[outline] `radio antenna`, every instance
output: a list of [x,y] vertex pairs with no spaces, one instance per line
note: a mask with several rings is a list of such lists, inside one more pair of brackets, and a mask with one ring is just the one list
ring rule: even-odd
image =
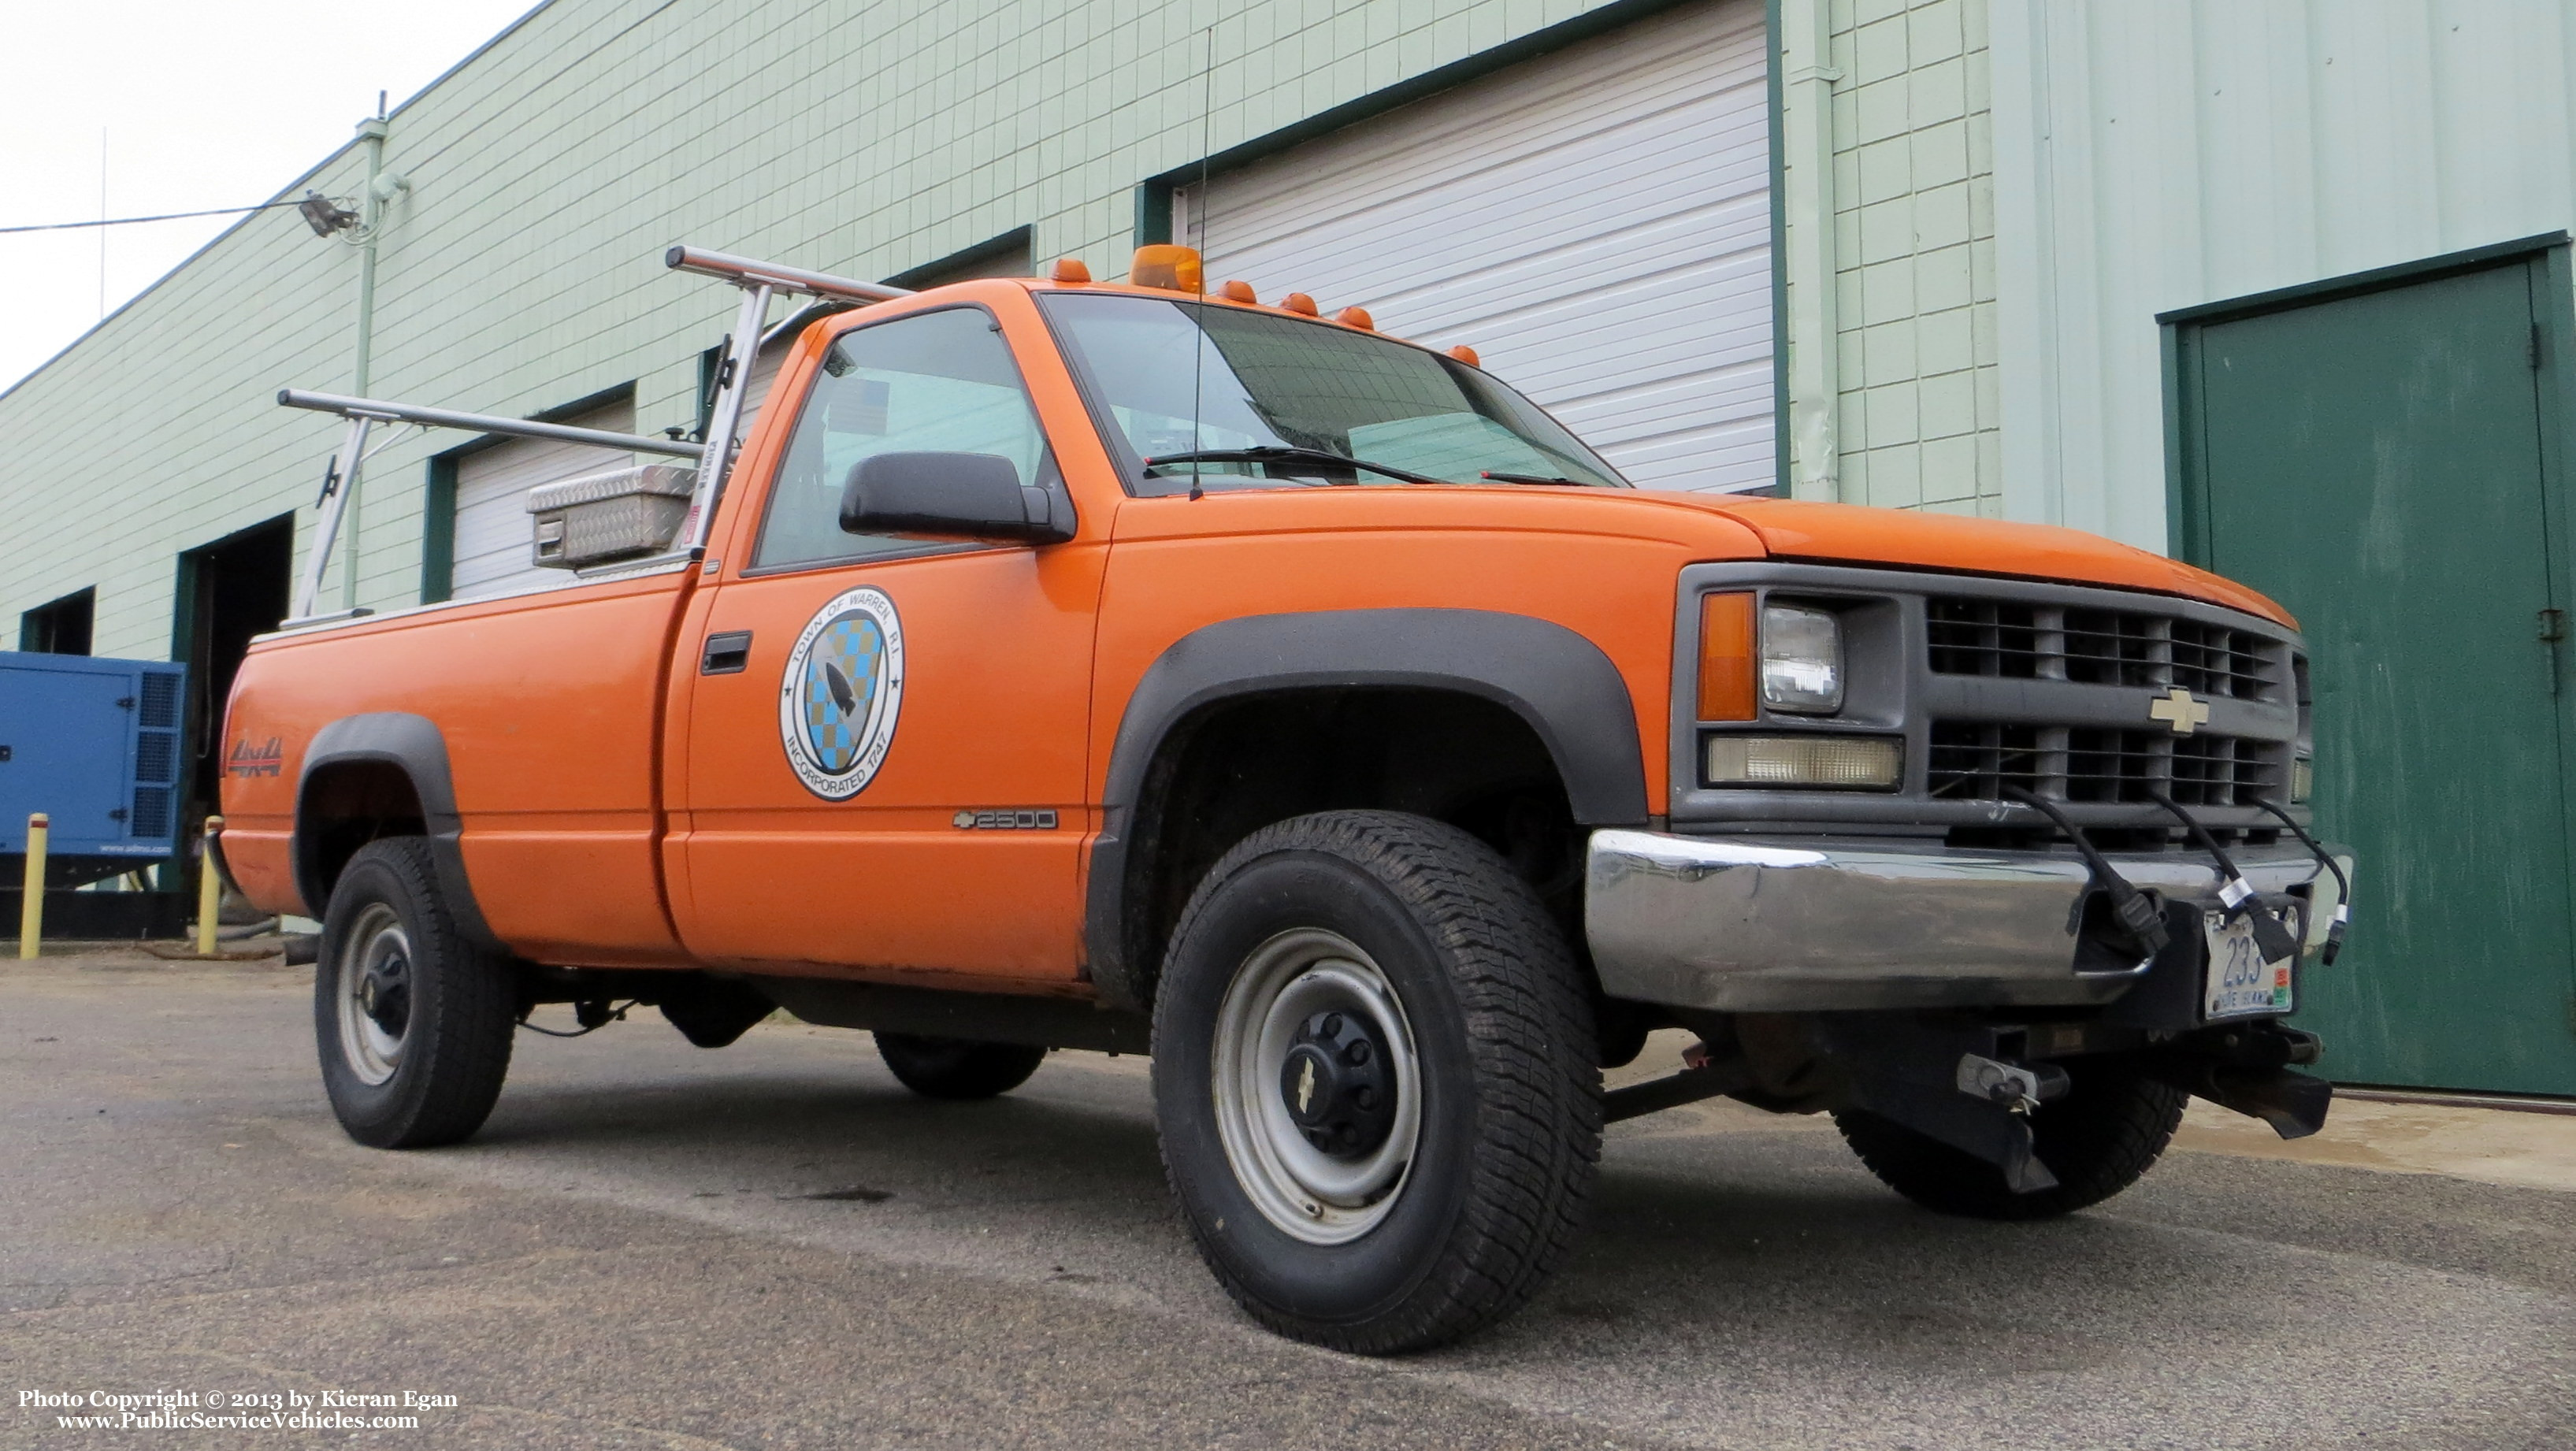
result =
[[[1199,181],[1191,214],[1201,259],[1194,306],[1193,393],[1192,433],[1189,447],[1194,455],[1203,450],[1203,389],[1205,353],[1210,343],[1205,328],[1206,262],[1205,245],[1208,239],[1209,180],[1212,134],[1214,26],[1205,29],[1202,75],[1202,152]],[[1189,499],[1196,502],[1204,497],[1202,478],[1203,463],[1193,457]]]

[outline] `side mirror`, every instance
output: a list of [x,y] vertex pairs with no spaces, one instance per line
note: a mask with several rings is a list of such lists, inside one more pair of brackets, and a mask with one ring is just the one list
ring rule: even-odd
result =
[[838,522],[845,532],[916,534],[1026,543],[1057,543],[1072,538],[1072,528],[1056,521],[1058,510],[1052,489],[1022,485],[1011,461],[996,455],[958,452],[890,452],[871,456],[853,467],[843,489]]

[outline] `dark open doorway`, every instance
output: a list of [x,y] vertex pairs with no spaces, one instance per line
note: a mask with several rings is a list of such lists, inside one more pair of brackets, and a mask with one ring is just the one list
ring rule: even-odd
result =
[[18,649],[28,652],[85,656],[91,654],[95,608],[95,588],[84,588],[22,613]]
[[289,607],[293,545],[293,515],[278,517],[179,555],[172,657],[190,665],[185,769],[185,840],[193,839],[204,816],[215,808],[221,776],[222,743],[219,739],[224,705],[252,637],[276,629]]

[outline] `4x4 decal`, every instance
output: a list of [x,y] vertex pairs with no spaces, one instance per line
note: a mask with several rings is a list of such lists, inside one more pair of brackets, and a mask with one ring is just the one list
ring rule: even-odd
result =
[[818,610],[798,636],[786,662],[780,687],[779,726],[788,760],[805,787],[826,800],[845,800],[863,790],[881,767],[897,727],[904,676],[901,622],[891,598],[878,589],[863,587],[838,595]]
[[227,758],[226,774],[237,778],[260,777],[275,777],[280,774],[284,757],[281,738],[273,735],[256,744],[246,739],[237,740]]

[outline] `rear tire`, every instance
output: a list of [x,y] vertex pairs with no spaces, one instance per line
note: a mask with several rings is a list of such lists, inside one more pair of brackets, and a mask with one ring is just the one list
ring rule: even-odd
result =
[[1252,1318],[1286,1336],[1349,1352],[1384,1355],[1441,1345],[1488,1325],[1523,1305],[1563,1260],[1585,1220],[1601,1136],[1598,1049],[1585,977],[1539,900],[1493,851],[1466,833],[1427,819],[1387,812],[1343,811],[1304,816],[1260,830],[1228,852],[1196,888],[1173,937],[1155,1004],[1153,1082],[1166,1173],[1198,1248],[1223,1287]]
[[440,895],[431,851],[422,837],[395,837],[370,842],[353,856],[332,890],[323,924],[315,975],[315,1025],[325,1091],[343,1129],[359,1143],[390,1150],[457,1143],[478,1129],[498,1099],[510,1059],[516,1014],[516,992],[509,961],[466,940]]
[[881,1057],[897,1079],[916,1094],[935,1099],[965,1101],[992,1098],[1020,1086],[1032,1076],[1048,1052],[1044,1047],[974,1041],[876,1031],[873,1035]]
[[1865,1165],[1888,1186],[1922,1206],[1942,1213],[2003,1221],[2024,1221],[2055,1217],[2096,1204],[2130,1187],[2160,1158],[2179,1124],[2189,1095],[2143,1074],[2135,1065],[2110,1058],[2067,1063],[2072,1083],[2065,1097],[2041,1106],[2031,1118],[2036,1158],[2059,1180],[2057,1188],[2026,1194],[2012,1192],[1997,1166],[1862,1109],[1836,1112],[1837,1127]]

